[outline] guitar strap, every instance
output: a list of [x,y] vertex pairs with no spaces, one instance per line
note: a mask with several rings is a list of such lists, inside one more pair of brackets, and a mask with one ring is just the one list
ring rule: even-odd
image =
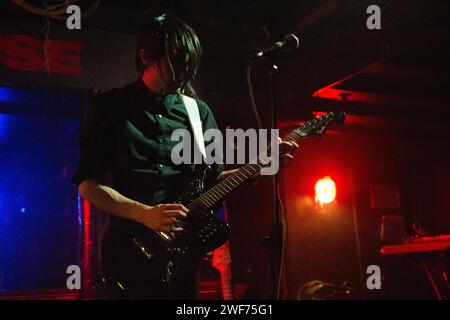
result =
[[188,114],[188,116],[193,133],[195,142],[195,146],[200,153],[203,157],[203,159],[206,159],[206,154],[203,133],[202,124],[199,113],[198,106],[196,100],[192,98],[185,95],[181,95]]

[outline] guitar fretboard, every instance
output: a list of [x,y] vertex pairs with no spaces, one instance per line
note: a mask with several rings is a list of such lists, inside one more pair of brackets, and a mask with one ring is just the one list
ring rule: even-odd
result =
[[206,209],[210,208],[214,206],[225,199],[225,197],[236,189],[255,175],[259,173],[263,166],[257,163],[250,163],[243,166],[236,172],[232,174],[217,184],[199,197],[187,207],[199,207],[202,209]]
[[[188,206],[190,208],[199,207],[202,209],[207,209],[212,207],[226,198],[226,196],[260,172],[263,167],[265,166],[261,160],[261,155],[255,163],[250,163],[243,166],[236,172],[226,178],[203,194]],[[282,139],[284,141],[297,141],[305,137],[299,131],[294,130]]]

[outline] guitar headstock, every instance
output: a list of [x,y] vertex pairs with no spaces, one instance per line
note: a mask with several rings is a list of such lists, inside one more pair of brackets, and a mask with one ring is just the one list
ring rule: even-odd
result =
[[213,255],[212,262],[213,267],[220,271],[228,267],[228,266],[231,262],[231,256],[229,250],[228,244],[226,242],[225,244],[218,248],[213,251]]
[[330,125],[334,123],[340,123],[344,122],[346,117],[345,113],[341,111],[336,111],[338,112],[332,111],[334,112],[329,112],[321,116],[315,118],[311,120],[307,121],[295,129],[296,134],[302,137],[312,136],[316,135],[319,136],[323,136]]

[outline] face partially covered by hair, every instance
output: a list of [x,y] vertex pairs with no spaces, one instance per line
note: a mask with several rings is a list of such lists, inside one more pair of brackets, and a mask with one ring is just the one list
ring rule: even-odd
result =
[[[136,59],[136,65],[139,71],[143,72],[147,66],[154,65],[158,68],[164,80],[170,88],[169,91],[176,91],[179,89],[184,92],[186,88],[191,88],[190,82],[195,78],[200,62],[202,50],[199,40],[194,30],[183,21],[175,16],[165,14],[157,17],[142,27],[138,40]],[[143,50],[144,61],[139,53]]]
[[157,82],[157,86],[160,90],[161,94],[181,92],[184,87],[186,83],[187,76],[187,72],[183,69],[176,70],[171,61],[167,57],[163,57],[159,62],[151,66],[151,70],[156,72],[158,75],[153,81]]

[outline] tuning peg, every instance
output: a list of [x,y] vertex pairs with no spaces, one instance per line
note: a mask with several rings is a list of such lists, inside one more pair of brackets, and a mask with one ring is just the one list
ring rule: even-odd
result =
[[338,113],[334,115],[334,118],[336,122],[341,123],[345,122],[346,116],[345,112],[341,111],[338,111],[340,112],[336,112]]
[[316,130],[316,134],[321,137],[323,137],[325,135],[326,131],[326,126],[322,126],[320,127]]

